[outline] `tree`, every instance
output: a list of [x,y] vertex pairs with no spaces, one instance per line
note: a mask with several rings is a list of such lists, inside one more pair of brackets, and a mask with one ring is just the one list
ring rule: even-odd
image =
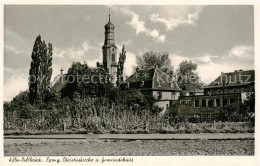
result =
[[160,53],[154,52],[150,51],[152,52],[147,52],[141,56],[137,56],[136,63],[138,68],[143,69],[147,69],[152,68],[156,66],[162,70],[163,71],[169,74],[173,72],[173,69],[170,58],[168,53]]
[[38,97],[39,95],[39,87],[40,83],[39,78],[40,66],[41,60],[40,55],[41,57],[41,45],[42,47],[41,35],[37,36],[33,47],[32,56],[31,54],[32,59],[31,66],[29,72],[29,94],[28,96],[31,104],[33,104]]
[[48,51],[47,55],[46,64],[45,69],[46,67],[45,76],[45,88],[44,86],[45,94],[48,89],[49,89],[52,73],[52,53],[53,55],[52,50],[52,44],[50,43],[48,43]]
[[32,57],[31,67],[29,71],[29,97],[31,104],[35,103],[35,100],[42,100],[46,97],[44,95],[46,94],[49,88],[52,72],[52,46],[49,42],[48,47],[46,46],[44,39],[42,42],[41,37],[40,35],[37,37],[33,48]]
[[121,54],[120,52],[119,60],[117,68],[117,86],[119,86],[121,82],[125,81],[123,79],[123,75],[124,65],[126,57],[126,52],[125,47],[123,44],[122,50]]
[[254,123],[255,119],[255,93],[250,94],[250,92],[247,96],[246,100],[240,105],[240,113],[246,115],[249,119],[250,121]]
[[180,88],[185,91],[192,91],[201,89],[203,85],[203,83],[201,82],[197,72],[196,73],[197,68],[197,64],[192,62],[193,61],[183,61],[183,62],[179,64],[179,68],[177,70],[177,74],[176,76],[177,82]]
[[68,97],[72,100],[75,92],[76,94],[76,92],[80,94],[81,99],[86,99],[87,96],[95,96],[100,97],[105,96],[112,95],[114,87],[112,83],[108,81],[108,79],[109,75],[101,68],[89,68],[87,64],[82,64],[78,62],[77,63],[73,63],[71,67],[68,70],[66,77],[67,82],[68,82],[65,87],[61,90],[62,96],[63,97]]

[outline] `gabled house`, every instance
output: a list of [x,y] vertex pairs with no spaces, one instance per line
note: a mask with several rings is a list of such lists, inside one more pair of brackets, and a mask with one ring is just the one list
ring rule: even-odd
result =
[[161,115],[165,114],[167,112],[172,109],[170,107],[177,101],[180,95],[181,90],[176,83],[173,78],[162,71],[159,68],[155,67],[156,68],[146,69],[139,69],[137,68],[134,74],[129,77],[121,86],[123,90],[127,91],[132,90],[139,90],[148,98],[152,98],[157,106],[163,108]]

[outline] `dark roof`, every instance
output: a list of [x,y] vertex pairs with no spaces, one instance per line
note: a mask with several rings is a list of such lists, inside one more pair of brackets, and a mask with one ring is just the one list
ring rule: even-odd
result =
[[53,90],[57,92],[60,92],[66,85],[67,84],[66,77],[67,76],[63,75],[62,76],[61,75],[56,83],[54,83],[54,85],[52,87]]
[[105,25],[105,29],[114,29],[115,27],[110,21]]
[[129,88],[132,89],[151,90],[156,90],[175,91],[181,91],[176,82],[169,76],[158,68],[153,68],[151,69],[142,69],[138,70],[126,80],[124,85],[129,84]]
[[254,83],[255,79],[255,71],[253,70],[249,70],[245,71],[241,70],[237,71],[236,69],[236,71],[227,73],[224,73],[221,75],[211,83],[207,86],[203,88],[216,88],[223,87],[223,81],[222,81],[223,79],[225,83],[225,87],[243,86],[246,85],[253,83]]
[[152,80],[155,72],[155,68],[151,68],[153,69],[142,69],[138,70],[125,81],[128,83],[136,82],[147,81]]

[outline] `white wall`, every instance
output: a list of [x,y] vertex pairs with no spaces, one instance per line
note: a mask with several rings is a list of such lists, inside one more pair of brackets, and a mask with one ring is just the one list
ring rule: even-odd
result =
[[[162,96],[161,99],[157,99],[160,100],[178,100],[178,99],[180,96],[180,92],[172,92],[174,93],[170,92],[162,92]],[[160,91],[153,91],[153,96],[156,100],[158,97],[158,92]]]

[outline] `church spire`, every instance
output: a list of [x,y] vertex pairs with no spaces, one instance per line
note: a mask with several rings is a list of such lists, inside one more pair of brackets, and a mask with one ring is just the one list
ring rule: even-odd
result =
[[110,21],[110,7],[109,9],[109,23]]

